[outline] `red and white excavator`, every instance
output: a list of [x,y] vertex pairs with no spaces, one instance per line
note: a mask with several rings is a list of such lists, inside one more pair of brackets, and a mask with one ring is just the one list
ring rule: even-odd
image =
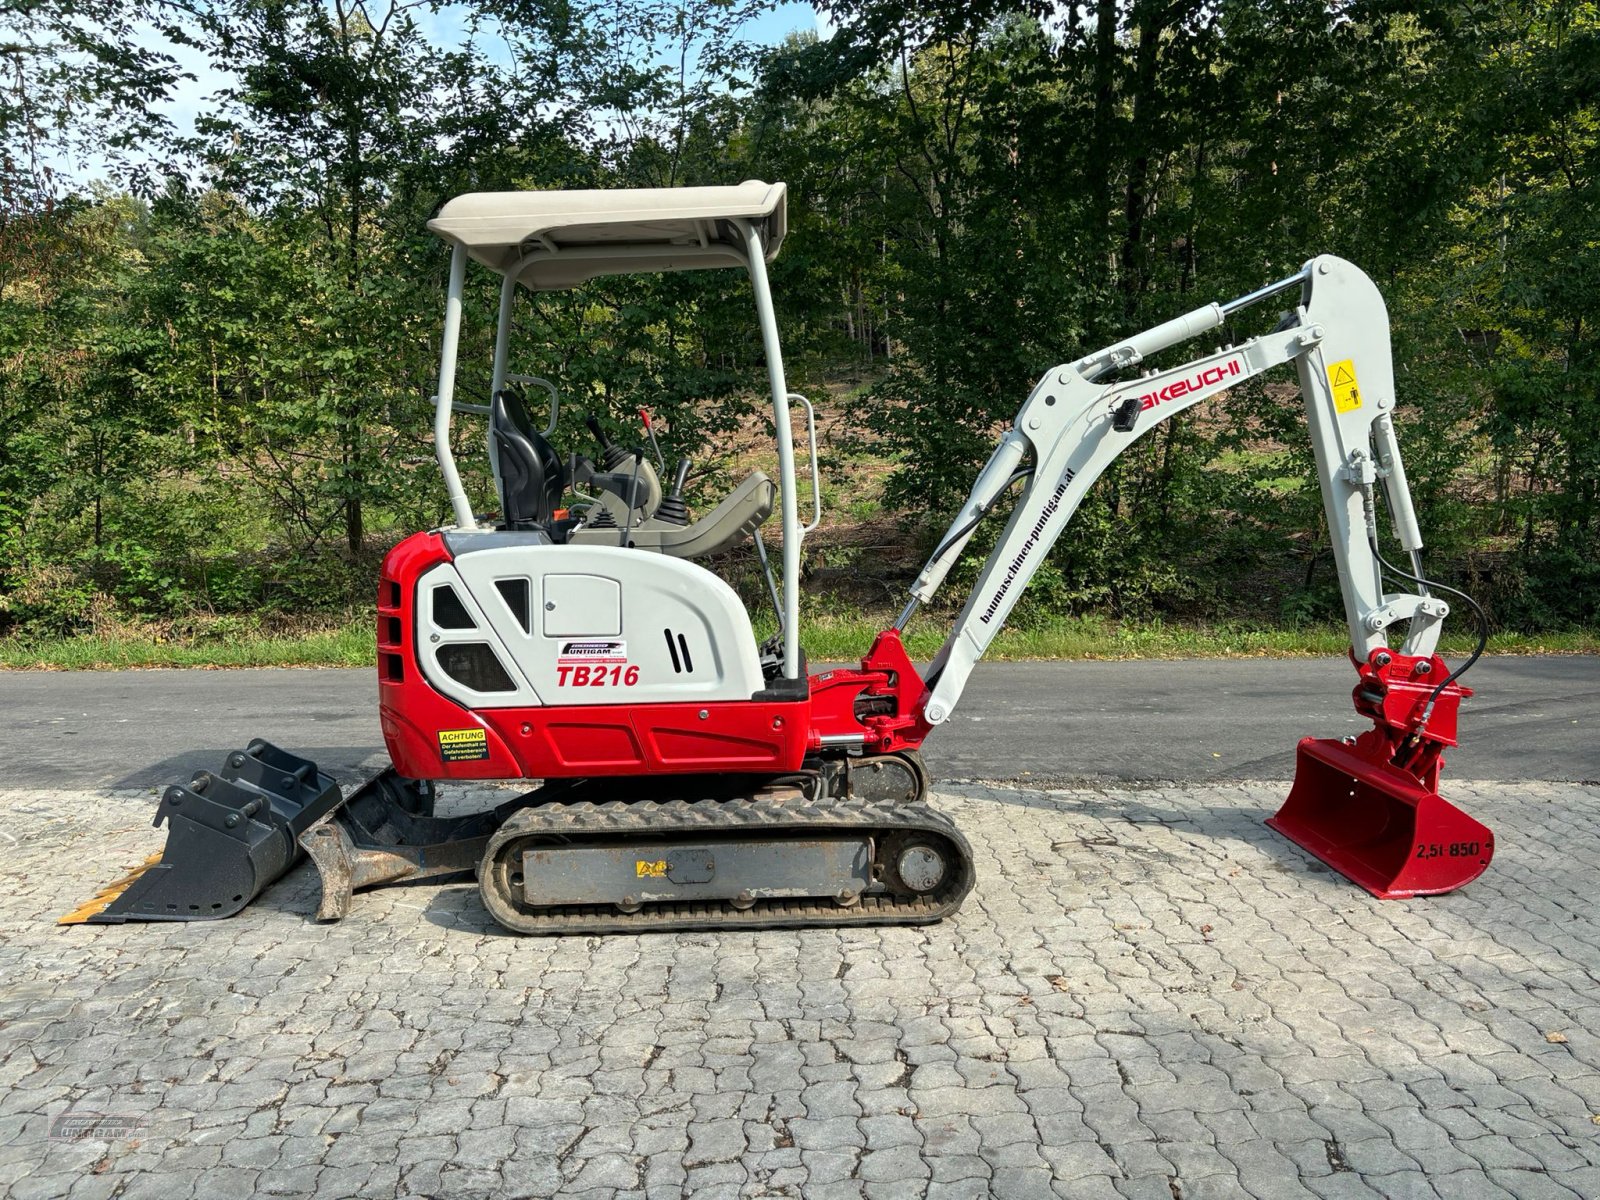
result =
[[[856,668],[807,675],[799,616],[801,548],[821,517],[813,406],[788,390],[766,267],[785,239],[785,185],[750,182],[724,188],[467,194],[445,204],[428,227],[452,248],[433,439],[454,522],[398,543],[383,566],[376,615],[379,708],[392,766],[348,795],[312,764],[260,740],[162,796],[155,821],[169,824],[165,852],[64,920],[203,920],[235,914],[307,852],[322,878],[321,919],[345,916],[357,888],[475,871],[486,909],[509,930],[536,933],[932,922],[956,910],[975,881],[968,842],[931,804],[919,746],[952,712],[970,675],[1090,487],[1115,457],[1163,420],[1261,373],[1291,362],[1299,375],[1358,677],[1353,703],[1373,726],[1357,738],[1302,740],[1294,786],[1270,825],[1380,898],[1447,892],[1480,875],[1493,853],[1490,831],[1438,795],[1442,748],[1455,744],[1461,676],[1434,653],[1452,590],[1428,581],[1394,426],[1395,395],[1386,308],[1374,284],[1350,262],[1321,255],[1287,278],[1225,304],[1209,304],[1044,373],[997,445],[893,626],[878,635]],[[687,461],[666,490],[648,454],[600,440],[596,459],[554,450],[557,388],[508,368],[518,290],[570,289],[600,275],[731,266],[748,272],[767,370],[777,444],[777,480],[756,472],[696,519],[682,500]],[[900,631],[935,593],[983,518],[1019,484],[1012,512],[948,638],[924,674],[907,657]],[[455,401],[464,282],[473,261],[502,279],[487,407]],[[697,560],[751,536],[767,564],[760,528],[775,509],[782,532],[778,571],[766,570],[780,632],[761,645],[736,591]],[[1136,370],[1153,354],[1221,327],[1233,314],[1281,293],[1293,304],[1273,331],[1153,373]],[[499,519],[477,517],[450,452],[452,414],[485,415]],[[433,814],[437,782],[528,779],[540,785],[490,811],[449,819]],[[803,523],[790,406],[805,409],[811,521]],[[1375,509],[1380,489],[1409,565],[1397,568],[1380,555]],[[530,387],[550,394],[551,421],[541,432],[525,406]]]

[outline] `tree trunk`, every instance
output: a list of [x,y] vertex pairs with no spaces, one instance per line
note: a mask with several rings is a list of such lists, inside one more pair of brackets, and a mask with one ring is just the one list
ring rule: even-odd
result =
[[1161,11],[1154,4],[1148,4],[1141,18],[1136,56],[1136,84],[1132,108],[1132,128],[1139,147],[1130,165],[1125,192],[1123,237],[1120,258],[1120,282],[1124,296],[1124,316],[1130,318],[1135,315],[1138,300],[1147,283],[1143,249],[1145,220],[1150,200],[1148,195],[1150,164],[1147,138],[1143,132],[1151,122],[1159,119],[1156,95],[1161,36],[1164,28]]
[[1092,144],[1089,159],[1089,193],[1096,207],[1095,228],[1104,228],[1109,225],[1113,204],[1111,188],[1112,138],[1116,97],[1116,70],[1118,55],[1116,39],[1118,8],[1117,0],[1098,0],[1094,44],[1094,78],[1095,98],[1092,131]]

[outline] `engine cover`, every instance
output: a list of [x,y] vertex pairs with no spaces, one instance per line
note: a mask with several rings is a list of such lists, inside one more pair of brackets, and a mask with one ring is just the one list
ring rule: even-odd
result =
[[551,778],[584,775],[794,770],[805,756],[808,702],[753,699],[765,687],[753,632],[742,604],[727,583],[692,562],[623,548],[553,545],[543,533],[452,532],[415,535],[398,545],[386,560],[379,601],[380,706],[386,742],[398,772],[412,778]]

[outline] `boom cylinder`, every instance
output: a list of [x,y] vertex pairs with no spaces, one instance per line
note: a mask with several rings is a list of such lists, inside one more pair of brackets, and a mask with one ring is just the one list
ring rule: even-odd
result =
[[968,500],[946,531],[939,552],[927,563],[910,589],[914,604],[903,616],[908,619],[915,605],[931,599],[975,532],[979,518],[998,497],[1008,483],[1026,451],[1028,439],[1014,427],[1004,435],[971,489]]

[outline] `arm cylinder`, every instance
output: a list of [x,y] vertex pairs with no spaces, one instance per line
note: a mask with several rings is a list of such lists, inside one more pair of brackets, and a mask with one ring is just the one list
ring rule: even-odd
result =
[[1094,378],[1109,370],[1135,364],[1160,351],[1218,327],[1223,323],[1224,315],[1220,305],[1211,303],[1144,331],[1080,360],[1078,370],[1087,378]]

